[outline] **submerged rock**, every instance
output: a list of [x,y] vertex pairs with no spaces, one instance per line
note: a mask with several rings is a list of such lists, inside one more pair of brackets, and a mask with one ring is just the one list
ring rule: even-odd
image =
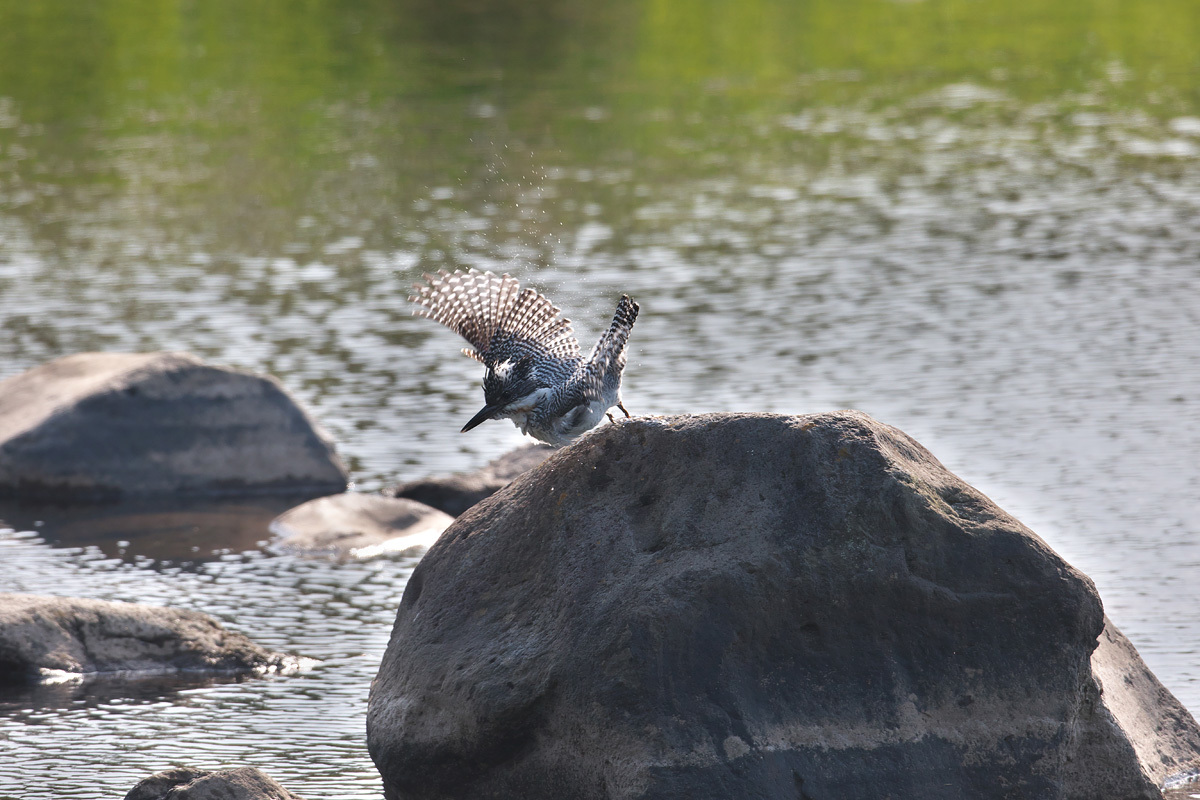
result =
[[429,547],[454,520],[443,512],[412,500],[387,497],[378,494],[344,493],[311,500],[287,511],[273,520],[269,530],[281,539],[275,544],[276,548],[305,554],[331,556],[339,558],[366,558],[380,555],[422,551]]
[[400,484],[388,491],[390,495],[400,498],[408,498],[440,510],[452,516],[458,516],[475,504],[498,491],[518,476],[538,465],[556,450],[548,445],[525,445],[493,460],[480,470],[441,477],[423,479]]
[[257,768],[239,768],[210,771],[187,768],[174,768],[154,775],[141,781],[126,795],[124,800],[304,800],[286,789]]
[[242,634],[226,630],[218,621],[201,612],[131,603],[25,594],[0,593],[0,684],[13,684],[42,679],[81,676],[95,673],[185,671],[243,672],[284,668],[291,659],[259,647]]
[[1200,729],[1104,618],[1094,585],[1031,532],[950,472],[913,439],[858,412],[795,417],[732,414],[620,421],[574,444],[461,517],[427,553],[407,585],[368,708],[368,745],[390,800],[429,798],[805,798],[809,800],[1010,798],[1127,800],[1160,797],[1160,787],[1200,767]]
[[274,378],[206,364],[187,353],[84,353],[64,357],[0,382],[0,494],[24,500],[108,500],[126,496],[170,493],[229,494],[266,491],[328,493],[344,490],[348,478],[331,442]]

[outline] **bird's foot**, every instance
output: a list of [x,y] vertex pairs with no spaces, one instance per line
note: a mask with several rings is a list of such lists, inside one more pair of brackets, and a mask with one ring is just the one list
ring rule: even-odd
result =
[[[625,415],[626,418],[630,418],[632,416],[624,406],[622,402],[618,401],[617,406]],[[611,414],[610,417],[611,419]]]
[[612,414],[608,412],[605,412],[605,413],[607,417],[610,422],[615,424],[615,420]]

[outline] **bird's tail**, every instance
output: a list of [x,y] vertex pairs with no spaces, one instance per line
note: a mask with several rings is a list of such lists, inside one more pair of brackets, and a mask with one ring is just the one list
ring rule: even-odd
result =
[[625,365],[625,350],[631,330],[637,318],[640,307],[629,295],[623,295],[619,302],[610,327],[601,337],[593,350],[587,366],[595,375],[604,376],[615,372],[618,377]]

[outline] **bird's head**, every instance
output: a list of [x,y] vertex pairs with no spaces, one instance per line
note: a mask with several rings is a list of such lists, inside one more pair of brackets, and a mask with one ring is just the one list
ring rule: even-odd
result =
[[533,359],[527,357],[518,359],[509,359],[488,366],[483,383],[486,405],[463,427],[462,432],[468,431],[489,419],[510,416],[519,412],[531,410],[546,394],[545,390],[533,377]]

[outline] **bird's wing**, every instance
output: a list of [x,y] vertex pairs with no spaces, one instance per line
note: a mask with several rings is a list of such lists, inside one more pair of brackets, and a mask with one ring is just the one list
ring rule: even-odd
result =
[[424,275],[426,283],[414,284],[415,293],[408,299],[422,307],[415,314],[433,319],[464,337],[476,349],[464,353],[489,366],[503,359],[523,357],[573,359],[580,358],[579,346],[568,320],[559,316],[560,312],[545,296],[530,288],[522,290],[517,280],[508,275],[498,276],[490,272],[468,270]]
[[606,382],[619,381],[626,362],[626,347],[631,330],[636,320],[640,307],[634,300],[624,294],[619,302],[609,329],[602,335],[593,349],[584,370],[584,393],[588,400],[598,400],[602,395]]

